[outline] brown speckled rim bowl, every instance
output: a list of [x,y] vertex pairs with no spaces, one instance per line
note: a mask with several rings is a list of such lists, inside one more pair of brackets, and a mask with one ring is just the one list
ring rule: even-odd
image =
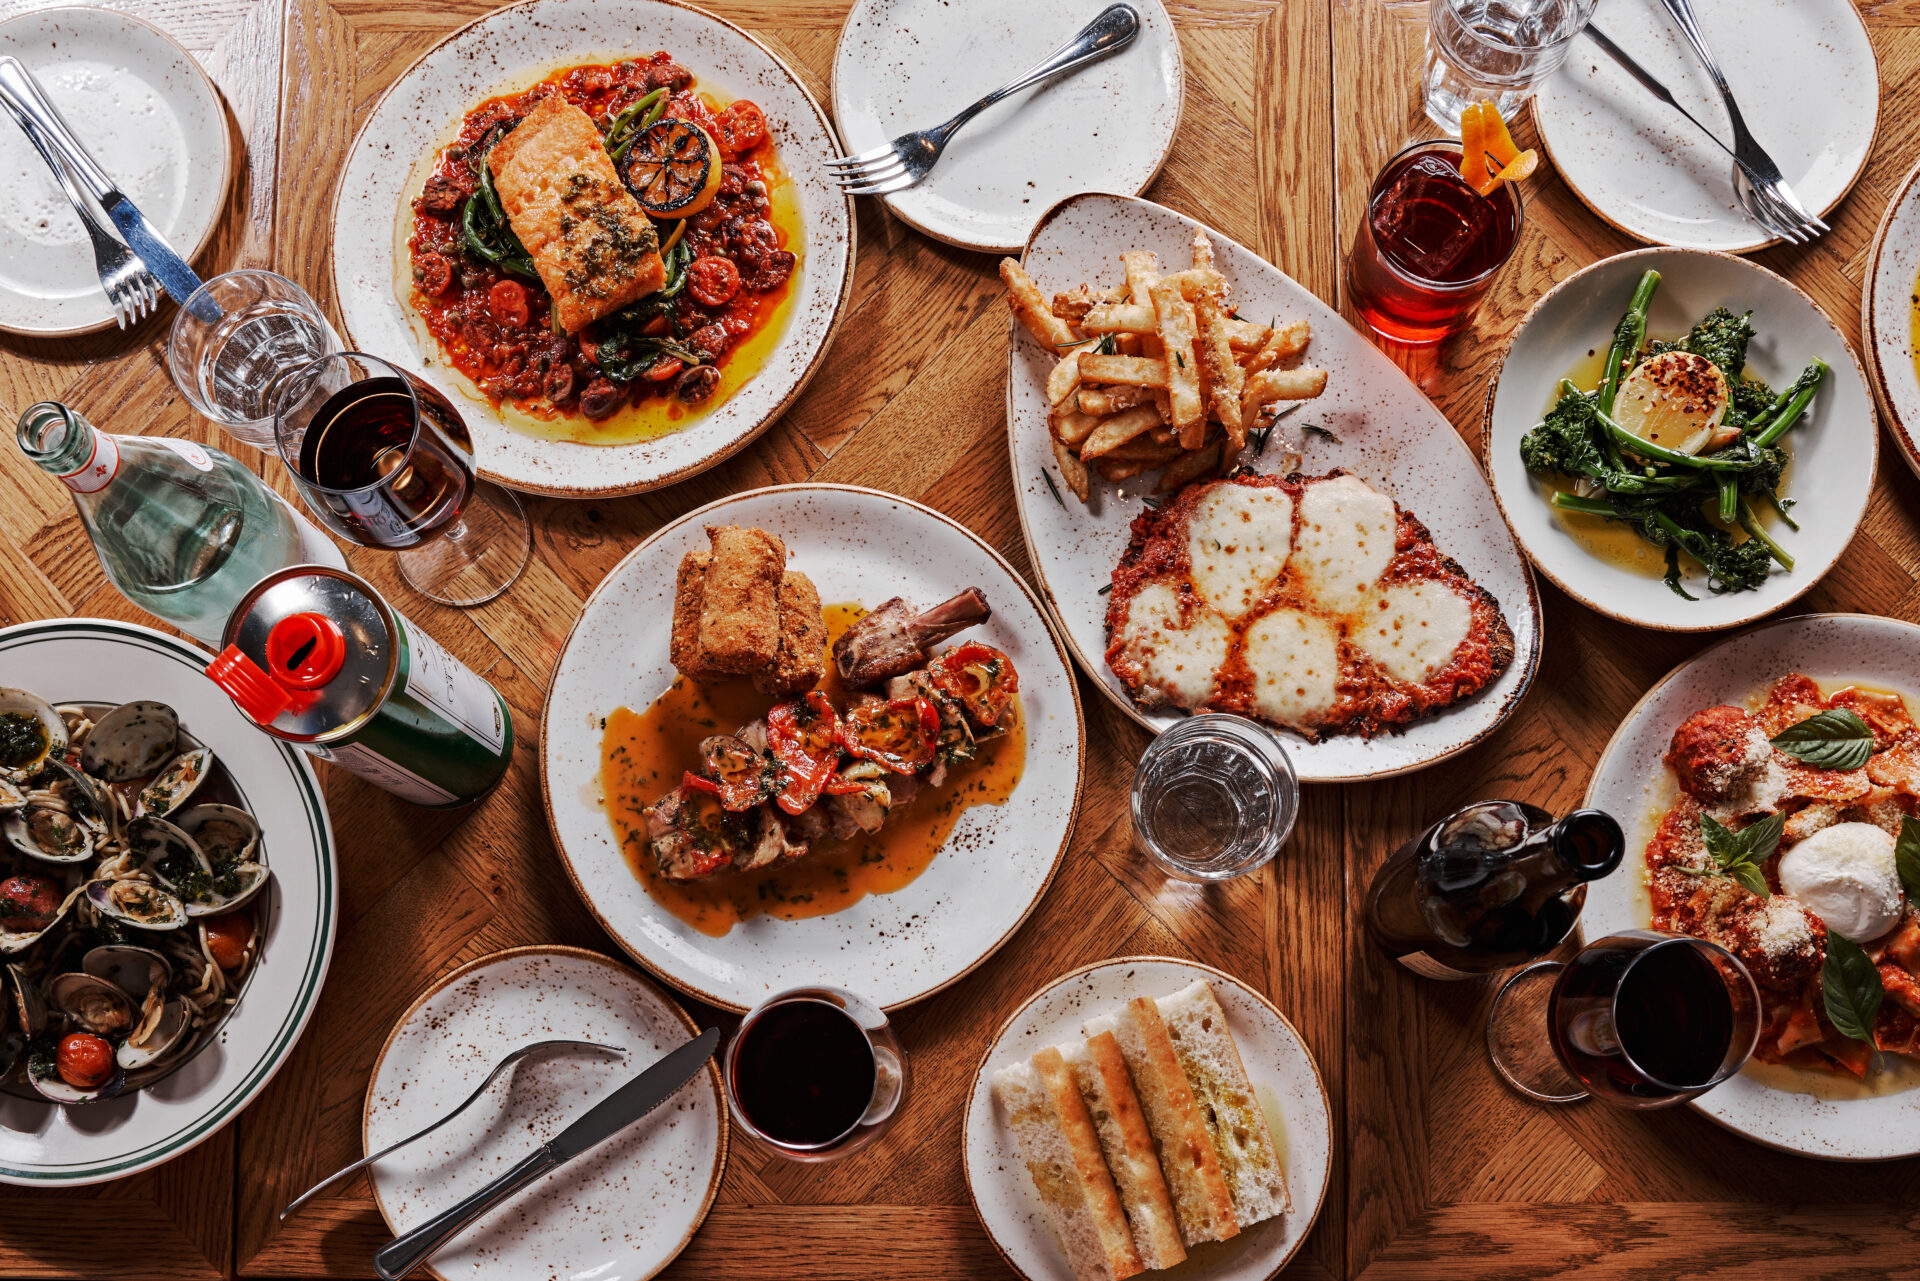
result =
[[[1887,204],[1875,232],[1868,255],[1862,288],[1861,319],[1863,355],[1877,405],[1890,435],[1911,470],[1920,476],[1920,439],[1916,438],[1915,427],[1920,425],[1920,403],[1895,394],[1880,352],[1882,344],[1899,338],[1897,355],[1910,370],[1913,366],[1913,314],[1920,264],[1902,280],[1885,282],[1901,303],[1897,314],[1886,315],[1876,301],[1882,290],[1881,273],[1887,268],[1889,239],[1895,222],[1910,213],[1907,207],[1920,183],[1920,163],[1907,173]],[[1913,419],[1900,412],[1903,399]],[[1915,241],[1920,243],[1920,232],[1908,232]]]

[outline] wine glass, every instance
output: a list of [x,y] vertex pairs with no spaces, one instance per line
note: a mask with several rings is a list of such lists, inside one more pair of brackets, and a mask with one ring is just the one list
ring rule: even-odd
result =
[[769,998],[748,1012],[724,1053],[722,1073],[730,1112],[739,1126],[779,1156],[801,1162],[825,1162],[849,1155],[875,1141],[890,1125],[906,1095],[907,1081],[905,1054],[885,1014],[877,1005],[847,990],[823,985],[786,990]]
[[512,494],[473,475],[470,438],[456,409],[443,395],[400,368],[362,352],[341,352],[322,357],[291,375],[275,399],[274,427],[277,447],[309,509],[330,528],[357,545],[397,550],[402,578],[419,593],[444,604],[467,607],[496,598],[516,580],[530,556],[530,534],[524,514]]
[[1649,929],[1624,931],[1587,945],[1570,962],[1539,961],[1516,972],[1496,994],[1486,1020],[1489,1051],[1496,1070],[1518,1091],[1542,1102],[1569,1102],[1588,1097],[1635,1110],[1663,1107],[1695,1098],[1732,1077],[1750,1057],[1761,1027],[1759,991],[1743,963],[1724,947],[1684,934]]

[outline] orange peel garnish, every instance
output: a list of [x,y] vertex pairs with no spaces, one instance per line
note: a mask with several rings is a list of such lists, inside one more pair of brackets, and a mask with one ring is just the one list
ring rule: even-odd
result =
[[1525,179],[1538,169],[1538,154],[1534,149],[1519,150],[1513,141],[1508,128],[1492,102],[1470,104],[1462,113],[1461,126],[1463,151],[1460,170],[1463,179],[1483,196],[1490,196],[1500,183]]

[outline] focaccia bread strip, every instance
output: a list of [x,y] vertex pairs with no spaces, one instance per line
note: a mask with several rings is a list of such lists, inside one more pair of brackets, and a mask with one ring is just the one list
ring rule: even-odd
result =
[[1156,1001],[1177,1057],[1207,1124],[1232,1194],[1235,1216],[1243,1227],[1290,1210],[1291,1204],[1279,1155],[1223,1011],[1208,982],[1199,979],[1185,989]]
[[706,576],[698,641],[706,665],[729,673],[748,674],[774,666],[779,650],[778,594],[788,555],[781,539],[761,529],[728,526],[706,528],[712,547],[712,559]]
[[1068,1064],[1099,1136],[1102,1152],[1115,1181],[1132,1230],[1136,1249],[1147,1269],[1174,1267],[1186,1258],[1172,1199],[1135,1089],[1116,1038],[1109,1032],[1087,1040],[1057,1047]]
[[675,668],[684,676],[697,682],[707,682],[726,675],[708,664],[700,645],[700,622],[703,608],[706,578],[712,562],[711,552],[691,551],[683,556],[677,572],[670,643],[670,658]]
[[817,590],[807,575],[788,570],[782,577],[777,594],[778,640],[776,661],[772,667],[754,674],[755,687],[777,698],[788,698],[814,688],[824,676],[827,634]]

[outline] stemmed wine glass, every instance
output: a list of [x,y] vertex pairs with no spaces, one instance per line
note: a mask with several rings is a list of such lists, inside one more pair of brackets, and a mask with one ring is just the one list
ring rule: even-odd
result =
[[328,527],[356,544],[397,550],[402,578],[423,595],[450,606],[474,606],[497,597],[517,579],[530,556],[530,534],[524,514],[513,494],[474,476],[470,438],[456,409],[443,395],[400,368],[362,352],[340,352],[322,357],[293,374],[275,397],[274,428],[277,447],[309,509]]
[[1624,931],[1587,945],[1570,962],[1540,961],[1515,972],[1495,996],[1487,1020],[1488,1047],[1495,1069],[1518,1091],[1542,1102],[1572,1102],[1589,1096],[1624,1108],[1651,1109],[1691,1100],[1725,1081],[1745,1065],[1756,1043],[1761,1023],[1760,995],[1745,965],[1722,946],[1684,934],[1649,929]]

